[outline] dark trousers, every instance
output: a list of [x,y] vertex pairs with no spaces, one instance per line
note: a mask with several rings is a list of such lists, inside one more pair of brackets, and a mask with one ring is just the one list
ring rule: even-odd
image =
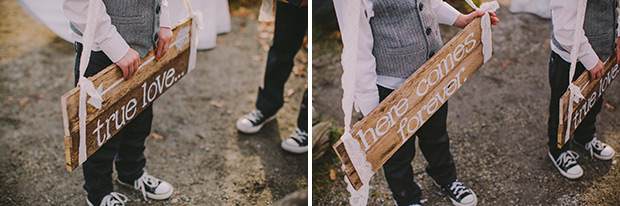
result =
[[[151,105],[138,115],[85,161],[82,166],[85,181],[84,188],[88,193],[88,198],[94,205],[98,205],[103,197],[113,191],[112,176],[113,161],[115,163],[119,180],[124,182],[131,183],[142,175],[146,162],[143,152],[145,149],[145,140],[151,130],[151,125],[153,114]],[[102,52],[91,52],[90,60],[84,76],[93,76],[111,64],[111,60]],[[76,43],[76,61],[74,73],[75,73],[75,84],[77,84],[79,73],[79,64],[82,48],[82,44]]]
[[[549,105],[548,134],[548,144],[549,150],[553,156],[557,158],[562,153],[568,150],[566,144],[562,149],[557,148],[557,136],[559,120],[559,102],[561,97],[567,90],[570,67],[570,63],[562,59],[559,55],[552,51],[550,58],[549,67],[549,82],[551,90],[551,97]],[[601,109],[603,101],[601,97],[593,106],[577,128],[573,134],[575,140],[581,144],[585,144],[593,139],[596,129],[595,124],[597,116]],[[577,79],[586,70],[582,63],[579,62],[576,67],[573,81]]]
[[[284,85],[291,73],[294,63],[294,58],[301,47],[307,30],[307,6],[299,7],[278,1],[276,8],[276,15],[274,35],[273,41],[269,51],[264,79],[264,88],[259,88],[259,90],[256,104],[256,108],[262,111],[265,116],[270,116],[275,115],[277,111],[281,108],[284,102],[283,93],[284,95]],[[306,124],[297,126],[301,128],[305,126],[307,132],[307,118],[304,118]],[[307,107],[304,115],[307,117]],[[307,97],[304,101],[307,102]]]
[[[418,137],[418,143],[421,150],[428,163],[426,171],[435,182],[442,186],[448,185],[457,179],[455,164],[449,149],[449,137],[446,130],[446,121],[448,109],[447,101],[432,117],[427,120],[424,124],[414,135]],[[384,172],[389,186],[398,205],[408,205],[416,203],[420,203],[421,191],[417,184],[413,180],[414,176],[411,163],[415,155],[415,139],[413,135],[405,143],[402,147],[397,150],[394,154],[383,166]],[[393,90],[378,86],[380,99],[382,102]]]

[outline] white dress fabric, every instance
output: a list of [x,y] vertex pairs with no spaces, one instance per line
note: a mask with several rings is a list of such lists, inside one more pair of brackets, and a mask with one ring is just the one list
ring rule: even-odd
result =
[[512,0],[511,3],[509,11],[513,13],[524,12],[531,13],[537,15],[542,18],[549,19],[551,18],[551,12],[549,4],[550,4],[550,0]]
[[[210,49],[216,47],[216,38],[217,34],[226,33],[231,30],[231,22],[227,0],[195,0],[190,2],[192,9],[202,11],[203,17],[203,30],[198,31],[199,40],[198,49]],[[64,15],[62,6],[64,0],[48,0],[44,1],[36,0],[17,0],[22,9],[29,15],[43,24],[63,39],[69,42],[73,42],[71,35],[71,31],[69,21]],[[181,0],[168,0],[171,21],[173,25],[180,20],[188,16],[188,13]]]

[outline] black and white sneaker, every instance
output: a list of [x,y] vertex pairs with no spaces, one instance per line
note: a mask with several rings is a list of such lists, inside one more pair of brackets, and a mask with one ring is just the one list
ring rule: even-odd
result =
[[173,188],[171,184],[165,181],[159,179],[144,172],[142,176],[135,180],[133,184],[123,182],[119,178],[118,182],[122,185],[129,187],[132,187],[137,190],[141,191],[145,200],[147,200],[147,197],[152,199],[159,200],[163,200],[169,198],[173,192]]
[[584,145],[581,145],[579,142],[575,141],[578,145],[583,146],[586,150],[590,152],[591,156],[601,160],[608,160],[612,159],[615,153],[613,148],[597,139],[595,136],[592,140]]
[[550,158],[560,173],[564,176],[570,179],[576,179],[582,176],[583,174],[583,169],[577,163],[578,155],[575,151],[568,150],[559,155],[557,159],[557,161],[549,151],[548,154]]
[[239,118],[236,123],[236,126],[238,130],[244,133],[251,134],[258,132],[263,126],[266,123],[274,119],[276,115],[273,115],[269,117],[265,117],[263,113],[260,110],[256,109],[251,112]]
[[448,185],[444,187],[440,186],[444,193],[448,194],[449,197],[453,204],[453,205],[458,206],[473,206],[477,204],[477,198],[474,192],[468,187],[457,179],[455,181]]
[[[115,192],[111,192],[111,193],[103,197],[103,198],[99,206],[124,206],[128,199],[126,196],[120,193]],[[88,206],[94,206],[90,201],[87,197],[87,202]]]
[[307,132],[301,130],[301,129],[297,128],[295,132],[281,143],[281,147],[285,150],[289,152],[299,154],[306,153],[308,150],[308,136]]

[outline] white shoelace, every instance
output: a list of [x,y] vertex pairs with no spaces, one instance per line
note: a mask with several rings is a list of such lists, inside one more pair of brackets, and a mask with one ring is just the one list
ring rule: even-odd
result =
[[120,193],[115,192],[111,192],[110,194],[105,196],[102,200],[102,205],[111,206],[122,206],[126,205],[124,203],[128,201],[128,198],[124,195]]
[[298,128],[297,127],[295,134],[296,135],[291,136],[291,138],[296,140],[297,143],[302,142],[307,141],[307,136],[308,136],[306,132],[303,131]]
[[468,193],[472,193],[468,191],[470,190],[461,182],[457,180],[458,181],[452,182],[454,183],[450,186],[450,190],[455,194],[455,197],[459,199],[459,202],[461,198],[462,199],[461,195]]
[[261,111],[256,109],[254,110],[250,113],[247,115],[245,116],[253,123],[257,123],[259,119],[263,118],[263,115]]
[[565,169],[569,166],[573,164],[577,164],[576,158],[577,160],[579,156],[576,152],[569,150],[560,155],[558,159],[555,161],[559,164],[561,164],[562,168]]
[[134,182],[134,185],[135,189],[140,190],[142,193],[145,200],[146,201],[148,201],[146,193],[146,187],[144,186],[147,186],[151,188],[157,188],[160,182],[159,179],[156,178],[144,172],[143,176]]
[[592,158],[594,158],[594,151],[592,150],[596,149],[598,151],[602,151],[605,147],[604,143],[600,142],[595,136],[592,140],[584,145],[585,149],[589,151]]

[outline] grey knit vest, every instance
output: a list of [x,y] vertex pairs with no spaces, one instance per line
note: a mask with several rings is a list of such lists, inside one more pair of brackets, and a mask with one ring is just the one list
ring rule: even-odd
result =
[[[161,11],[161,0],[103,0],[105,5],[107,14],[111,17],[111,22],[116,28],[119,33],[125,40],[131,48],[135,50],[140,54],[141,58],[145,57],[148,52],[152,47],[156,47],[156,42],[158,38],[159,24],[159,15]],[[71,24],[71,29],[77,34],[81,36],[82,34],[78,29]]]
[[442,42],[438,24],[434,13],[431,7],[430,0],[371,0],[373,4],[374,16],[369,20],[373,35],[373,54],[376,60],[376,73],[380,75],[402,78],[407,78],[413,73],[435,53],[442,47]]
[[[604,61],[612,55],[616,45],[618,21],[617,23],[618,14],[616,9],[618,5],[617,0],[589,0],[587,4],[583,28],[586,36],[589,42],[601,61]],[[552,32],[551,39],[554,45],[562,51],[570,52],[561,46]]]

